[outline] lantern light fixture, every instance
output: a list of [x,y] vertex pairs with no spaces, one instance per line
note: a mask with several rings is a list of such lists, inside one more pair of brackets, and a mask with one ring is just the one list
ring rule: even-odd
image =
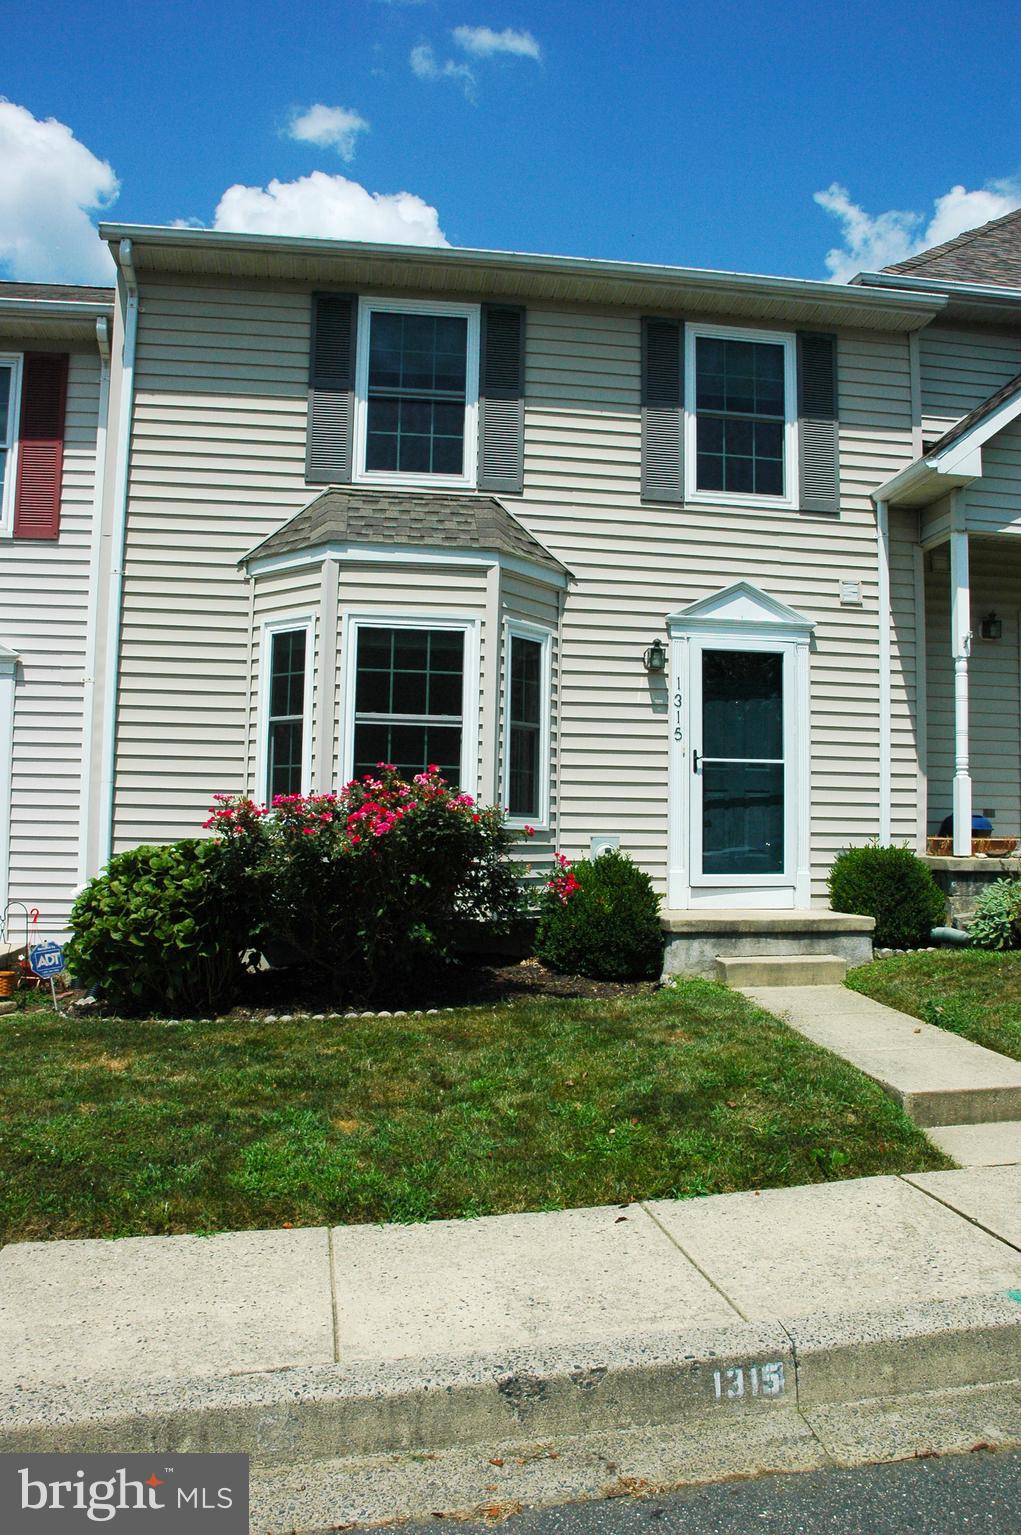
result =
[[998,640],[1002,638],[1003,628],[1002,620],[998,617],[994,611],[990,611],[980,622],[980,635],[983,640]]
[[665,646],[661,640],[656,639],[643,654],[643,662],[646,670],[651,674],[661,674],[665,672],[667,659]]

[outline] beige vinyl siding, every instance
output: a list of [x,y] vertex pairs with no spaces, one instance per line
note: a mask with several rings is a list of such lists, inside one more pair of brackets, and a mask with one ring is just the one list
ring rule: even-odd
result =
[[[925,698],[919,695],[918,655],[925,645],[924,608],[917,603],[918,516],[916,512],[892,510],[889,516],[891,627],[891,834],[895,842],[915,845],[919,840],[919,814],[920,778],[924,762]],[[924,680],[924,655],[921,674]]]
[[1014,534],[1021,533],[1021,421],[1015,420],[984,445],[982,451],[983,475],[965,490],[966,524],[970,532],[977,534],[1007,533]]
[[[571,857],[586,854],[594,832],[618,833],[623,846],[665,886],[668,814],[666,689],[649,683],[641,657],[653,637],[665,637],[665,615],[743,578],[816,621],[816,644],[811,658],[813,879],[815,899],[825,900],[825,874],[838,848],[878,831],[877,547],[870,490],[911,460],[909,351],[905,338],[845,333],[840,338],[842,513],[840,519],[740,506],[731,508],[643,506],[639,498],[640,421],[639,402],[640,337],[638,317],[529,311],[526,387],[526,474],[522,518],[578,578],[566,604],[561,665],[561,844]],[[840,607],[839,585],[844,574],[862,581],[865,603],[862,609]]]
[[1021,337],[1016,333],[977,329],[963,330],[931,325],[921,332],[919,340],[923,439],[932,441],[963,416],[986,400],[1005,383],[1021,371]]
[[[94,352],[71,351],[69,365],[59,539],[55,542],[0,540],[0,642],[18,652],[22,665],[16,688],[12,774],[10,897],[40,910],[41,931],[63,933],[78,881],[84,675],[99,394],[99,358]],[[4,350],[21,349],[5,341]],[[47,350],[67,350],[57,343]]]
[[[975,812],[990,811],[996,835],[1021,836],[1021,673],[1019,669],[1019,608],[1021,604],[1021,547],[1011,539],[969,539],[973,640],[969,667],[970,761]],[[954,672],[951,648],[949,571],[927,559],[926,581],[928,705],[928,826],[932,834],[951,810],[954,767]],[[981,619],[993,609],[1004,623],[1000,641],[982,641],[979,632]]]
[[253,577],[250,690],[246,787],[259,802],[267,799],[263,745],[266,722],[262,717],[263,662],[267,621],[311,619],[309,646],[306,655],[306,666],[312,668],[311,707],[304,726],[311,743],[311,784],[315,784],[318,770],[317,749],[317,722],[320,705],[319,684],[322,637],[319,616],[321,585],[320,566],[314,565]]
[[236,561],[312,499],[303,475],[309,306],[307,293],[145,280],[141,300],[125,567],[122,665],[118,704],[115,847],[194,835],[202,822],[211,793],[243,788],[246,776],[246,693],[249,658],[249,593]]
[[[743,578],[817,623],[811,663],[814,898],[825,901],[825,874],[837,849],[878,831],[877,548],[870,492],[912,457],[908,343],[904,336],[846,332],[840,336],[842,511],[840,519],[744,506],[671,508],[642,505],[640,498],[640,314],[539,306],[527,318],[525,492],[507,505],[575,574],[567,599],[557,681],[560,709],[558,826],[562,846],[572,856],[588,854],[592,833],[610,832],[665,885],[668,817],[666,694],[650,686],[641,657],[672,611]],[[249,598],[235,561],[313,498],[304,476],[308,291],[145,281],[143,293],[129,518],[116,825],[118,844],[194,831],[213,790],[242,784],[245,776]],[[341,566],[339,609],[470,612],[486,617],[485,570]],[[864,607],[841,608],[838,589],[844,575],[862,581]],[[491,639],[481,622],[482,674],[492,663]]]
[[948,494],[920,511],[920,540],[923,544],[935,545],[949,538],[951,527],[951,498]]

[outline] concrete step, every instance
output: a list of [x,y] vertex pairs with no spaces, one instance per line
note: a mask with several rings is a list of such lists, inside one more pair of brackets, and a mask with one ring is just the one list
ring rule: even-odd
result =
[[777,910],[733,908],[698,908],[680,911],[667,909],[660,914],[665,939],[664,975],[687,974],[716,978],[716,959],[725,957],[840,956],[851,966],[865,964],[873,958],[874,919],[868,916],[838,913],[818,908]]
[[963,1167],[989,1167],[1021,1164],[1021,1120],[1009,1120],[996,1123],[941,1125],[931,1127],[926,1133],[937,1146]]
[[716,956],[716,977],[724,984],[736,987],[746,986],[771,987],[838,985],[844,981],[847,967],[846,960],[841,956],[828,954],[779,955],[772,954],[749,956]]
[[1021,1120],[1021,1064],[943,1029],[924,1023],[843,986],[795,987],[742,986],[745,995],[807,1037],[842,1057],[882,1086],[920,1127],[977,1125]]

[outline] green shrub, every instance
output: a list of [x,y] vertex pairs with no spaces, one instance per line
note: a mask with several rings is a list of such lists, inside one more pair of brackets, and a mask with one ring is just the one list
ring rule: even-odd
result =
[[1004,878],[996,881],[987,887],[978,901],[975,912],[968,926],[969,937],[976,946],[992,950],[1003,950],[1021,947],[1021,880]]
[[439,969],[453,961],[456,937],[464,925],[485,922],[500,931],[522,910],[522,893],[516,868],[505,856],[518,835],[508,830],[499,807],[483,807],[448,785],[434,768],[406,780],[392,767],[380,763],[374,772],[334,793],[278,796],[268,808],[244,798],[221,796],[207,823],[222,848],[236,888],[246,888],[256,932],[299,955],[303,968],[330,989],[331,1002],[394,1003],[424,992]]
[[70,921],[72,937],[68,947],[68,966],[78,983],[92,990],[110,1009],[123,1014],[217,1012],[232,1002],[241,976],[240,951],[246,941],[237,893],[231,890],[226,866],[216,842],[193,839],[162,846],[141,846],[114,856],[103,873],[91,881],[75,902]]
[[931,929],[945,921],[945,899],[927,866],[907,847],[871,846],[846,849],[837,857],[829,876],[830,903],[833,911],[874,916],[876,923],[874,941],[876,946],[898,949],[918,948],[928,944]]
[[620,851],[610,849],[595,859],[570,866],[563,855],[559,856],[560,869],[541,896],[535,955],[553,970],[607,980],[658,979],[662,968],[663,938],[659,918],[659,897],[654,893],[649,876]]

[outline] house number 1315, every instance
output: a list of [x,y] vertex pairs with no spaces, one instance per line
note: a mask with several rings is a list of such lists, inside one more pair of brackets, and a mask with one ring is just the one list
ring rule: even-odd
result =
[[744,1397],[777,1396],[783,1393],[785,1388],[784,1366],[782,1362],[778,1361],[755,1366],[730,1368],[713,1371],[714,1393],[716,1400],[736,1399]]

